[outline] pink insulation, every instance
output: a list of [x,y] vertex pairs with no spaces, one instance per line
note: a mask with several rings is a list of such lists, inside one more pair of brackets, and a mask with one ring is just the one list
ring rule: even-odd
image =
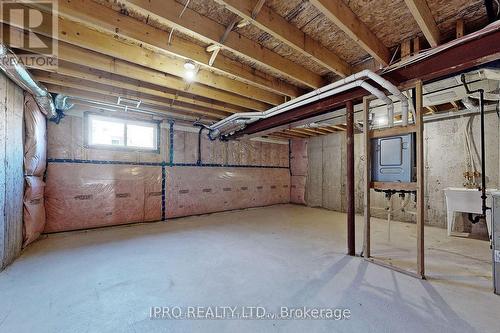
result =
[[162,176],[161,167],[157,166],[112,165],[108,164],[97,165],[93,164],[63,163],[50,163],[47,170],[46,201],[47,220],[45,232],[62,231],[146,221],[157,221],[161,219],[161,204]]
[[25,190],[23,203],[24,203],[23,219],[24,221],[23,227],[24,245],[25,246],[36,240],[40,234],[44,231],[45,225],[45,217],[46,215],[44,201],[44,190],[45,184],[41,177],[31,176],[25,176]]
[[24,165],[25,183],[23,227],[24,242],[23,247],[37,239],[40,234],[44,229],[46,218],[44,204],[44,186],[43,177],[45,172],[47,155],[46,120],[45,115],[41,112],[38,105],[31,94],[25,93],[24,112],[25,133],[24,148]]
[[301,139],[291,139],[290,154],[290,171],[292,176],[291,179],[291,203],[306,204],[305,199],[305,194],[307,174],[308,167],[307,144],[307,140]]
[[167,172],[167,217],[176,217],[208,213],[213,212],[251,207],[263,206],[281,203],[288,203],[290,199],[290,177],[288,169],[268,168],[270,169],[257,168],[180,167],[168,167]]
[[[174,129],[171,151],[170,129],[162,128],[160,136],[160,153],[149,153],[130,150],[124,151],[87,148],[84,144],[84,130],[82,117],[68,115],[57,125],[49,124],[48,137],[49,145],[48,154],[50,158],[46,176],[45,197],[45,206],[47,221],[44,232],[55,232],[149,221],[160,221],[164,217],[171,218],[290,202],[289,146],[284,144],[247,140],[223,142],[210,140],[203,134],[201,143],[201,155],[202,165],[195,166],[198,158],[198,135],[197,131]],[[165,195],[164,208],[162,210],[162,191]],[[173,153],[173,165],[168,164]],[[144,165],[151,162],[156,165]]]

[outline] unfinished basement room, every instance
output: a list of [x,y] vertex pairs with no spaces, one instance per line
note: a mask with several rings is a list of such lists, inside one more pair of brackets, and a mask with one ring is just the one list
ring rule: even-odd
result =
[[500,333],[500,0],[0,0],[0,333],[63,332],[405,332]]

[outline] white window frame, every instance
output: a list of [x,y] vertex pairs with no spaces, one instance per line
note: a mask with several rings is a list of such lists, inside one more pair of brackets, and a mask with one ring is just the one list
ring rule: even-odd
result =
[[[86,148],[101,149],[124,151],[136,151],[156,153],[160,154],[160,122],[152,120],[140,120],[117,116],[104,115],[93,112],[85,112],[84,116],[85,118],[84,135]],[[115,122],[124,124],[124,144],[120,146],[103,144],[96,144],[92,143],[92,138],[91,123],[92,119],[97,119],[111,122]],[[148,148],[132,146],[127,146],[127,125],[137,125],[154,128],[154,149]]]

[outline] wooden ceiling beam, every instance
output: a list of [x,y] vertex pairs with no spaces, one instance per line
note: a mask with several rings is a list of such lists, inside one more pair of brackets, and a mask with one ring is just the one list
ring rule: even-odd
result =
[[297,138],[307,138],[311,137],[311,135],[307,135],[300,133],[293,132],[288,130],[283,130],[283,132],[282,133],[289,136]]
[[278,132],[274,132],[276,133],[267,134],[266,136],[270,137],[274,137],[284,139],[291,139],[296,138],[293,136]]
[[345,125],[329,125],[328,127],[338,130],[343,131],[347,130],[346,129]]
[[425,0],[405,0],[405,2],[410,11],[427,40],[432,47],[439,45],[440,41],[440,33],[432,15],[431,11],[428,6]]
[[325,133],[321,131],[316,128],[297,128],[295,129],[299,129],[308,133],[310,133],[314,135],[321,135],[325,134]]
[[[166,74],[164,72],[142,66],[107,55],[96,52],[67,43],[58,41],[58,58],[75,64],[80,64],[107,72],[139,80],[143,80],[147,78],[148,82],[171,89],[178,90],[182,93],[196,95],[243,107],[249,109],[263,111],[269,109],[269,104],[258,101],[217,89],[212,88],[199,84],[194,84],[190,85],[189,89],[185,90],[185,81],[180,78]],[[23,49],[24,31],[10,26],[7,30],[4,25],[3,33],[9,33],[11,39],[12,47],[18,46]],[[38,37],[43,41],[51,42],[48,38],[41,35]]]
[[[59,18],[58,21],[58,40],[90,50],[163,72],[174,76],[178,78],[179,84],[175,89],[180,90],[186,90],[186,82],[183,78],[185,71],[184,65],[186,61],[168,56],[162,53],[156,52],[136,44],[132,44],[116,38],[111,35],[94,30],[80,23]],[[242,96],[248,97],[249,95],[253,99],[274,105],[284,102],[283,96],[278,95],[220,75],[216,75],[208,71],[199,71],[196,77],[196,81],[188,86],[187,91],[192,87],[200,84]],[[52,37],[52,28],[50,25],[51,20],[44,20],[41,25],[29,30],[48,37]]]
[[[47,83],[45,85],[50,92],[61,94],[89,101],[100,102],[109,105],[109,108],[118,107],[117,102],[117,98],[109,95],[102,91],[98,93],[59,85]],[[141,109],[150,112],[155,112],[172,118],[191,122],[199,119],[199,115],[193,114],[172,108],[160,108],[153,106],[142,105]],[[95,105],[97,104],[79,100],[75,102],[80,104]],[[218,118],[211,118],[207,116],[206,119],[210,119],[215,122]],[[103,108],[107,108],[107,106],[100,106]]]
[[105,93],[109,96],[140,100],[142,105],[142,103],[160,108],[170,109],[170,108],[199,115],[200,117],[207,116],[214,118],[222,119],[229,114],[218,111],[198,107],[194,108],[182,103],[174,103],[168,100],[154,97],[120,88],[91,82],[86,80],[72,78],[57,74],[44,72],[37,70],[33,70],[32,72],[36,79],[41,82],[56,85],[63,86],[93,93]]
[[335,73],[343,77],[349,75],[352,71],[350,65],[336,54],[328,49],[320,43],[307,35],[284,18],[264,5],[261,9],[257,16],[253,17],[254,1],[240,0],[214,0],[218,3],[224,6],[229,10],[285,44],[295,50],[310,58],[322,66]]
[[375,59],[379,62],[386,66],[390,63],[390,54],[389,50],[379,39],[356,15],[343,0],[309,0],[312,5],[313,5],[331,21],[347,34],[352,39],[355,41]]
[[338,131],[330,128],[324,127],[316,127],[318,128],[314,128],[317,129],[319,131],[325,132],[328,133],[328,134],[337,132]]
[[309,133],[311,132],[304,131],[300,129],[287,129],[286,132],[290,133],[298,134],[309,137],[311,136],[315,136],[318,134],[314,133]]
[[31,69],[36,69],[50,72],[77,79],[80,79],[128,90],[138,93],[142,93],[168,99],[178,102],[189,104],[194,107],[198,107],[212,109],[229,113],[245,112],[247,109],[236,108],[203,100],[182,96],[180,95],[142,81],[121,78],[114,74],[99,71],[93,68],[60,61],[57,68],[48,68],[44,66],[39,66],[35,63],[26,66]]
[[[123,109],[118,107],[114,107],[110,105],[100,105],[97,103],[93,103],[84,101],[77,99],[70,99],[73,106],[68,113],[73,113],[77,112],[82,113],[90,111],[93,112],[123,112]],[[142,111],[158,113],[157,117],[161,115],[170,119],[181,122],[185,122],[188,124],[197,121],[204,123],[208,125],[209,122],[201,120],[194,116],[184,115],[180,115],[176,110],[176,113],[170,112],[169,111],[155,110],[147,108],[141,108]],[[131,110],[127,110],[128,113],[135,112]]]
[[[220,36],[224,34],[226,27],[204,16],[189,8],[184,9],[184,6],[174,0],[127,0],[122,2],[130,8],[161,22],[167,25],[191,35],[195,35],[200,39],[219,46],[245,58],[249,58],[270,69],[280,74],[293,79],[311,88],[318,88],[328,83],[321,76],[286,58],[235,32],[229,32],[224,44],[219,43]],[[179,14],[183,11],[182,18],[179,18]]]
[[204,47],[181,37],[173,35],[169,44],[168,32],[145,23],[90,0],[61,0],[58,8],[59,16],[84,24],[100,31],[118,35],[133,41],[146,44],[154,49],[177,57],[181,57],[183,62],[187,58],[199,64],[204,68],[209,68],[217,72],[258,88],[290,97],[298,97],[304,92],[297,87],[231,59],[221,54],[211,67],[208,64],[210,57],[205,51]]

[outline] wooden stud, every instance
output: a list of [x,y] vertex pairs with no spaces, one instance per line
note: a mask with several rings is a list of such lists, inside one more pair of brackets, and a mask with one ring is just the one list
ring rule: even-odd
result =
[[417,36],[418,37],[414,37],[412,41],[413,50],[412,54],[418,54],[420,52],[421,48],[420,38]]
[[415,90],[416,98],[416,104],[415,108],[416,114],[416,124],[417,129],[416,136],[417,162],[417,221],[416,225],[417,229],[417,273],[423,278],[425,277],[424,244],[424,239],[425,201],[424,162],[424,158],[423,117],[422,111],[423,107],[423,86],[422,81],[417,81]]
[[465,29],[464,20],[461,18],[456,21],[456,38],[460,38],[464,36],[465,34]]
[[363,254],[365,258],[370,258],[370,224],[371,214],[370,210],[371,172],[371,156],[370,147],[371,143],[370,140],[369,117],[369,113],[370,97],[363,97],[363,127],[364,149],[364,156],[365,160],[364,171],[364,231]]
[[401,44],[401,59],[405,59],[408,58],[411,54],[411,39],[405,39]]

